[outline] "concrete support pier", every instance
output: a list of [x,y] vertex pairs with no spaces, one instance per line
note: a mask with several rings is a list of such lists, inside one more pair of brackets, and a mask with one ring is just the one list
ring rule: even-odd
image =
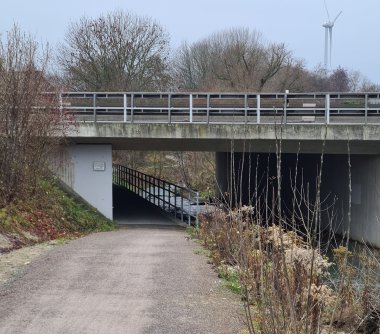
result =
[[349,224],[348,214],[350,194],[349,179],[348,156],[335,155],[328,157],[328,167],[325,172],[325,183],[324,187],[325,191],[330,190],[336,194],[343,204],[343,216],[340,222],[337,221],[334,230],[339,234],[344,235],[349,233],[351,239],[366,242],[380,248],[380,156],[376,155],[352,155],[350,158],[351,166],[351,224]]

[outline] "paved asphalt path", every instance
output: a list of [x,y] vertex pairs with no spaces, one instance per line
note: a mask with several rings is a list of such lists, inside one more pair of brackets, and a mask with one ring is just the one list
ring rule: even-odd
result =
[[141,225],[128,227],[112,232],[94,234],[68,243],[50,251],[28,265],[26,270],[12,281],[0,287],[0,333],[9,334],[33,333],[37,334],[70,333],[122,333],[133,334],[138,333],[187,334],[224,333],[228,334],[237,333],[244,327],[242,323],[242,311],[237,297],[224,288],[204,256],[193,252],[201,247],[192,241],[185,238],[185,232],[178,227]]

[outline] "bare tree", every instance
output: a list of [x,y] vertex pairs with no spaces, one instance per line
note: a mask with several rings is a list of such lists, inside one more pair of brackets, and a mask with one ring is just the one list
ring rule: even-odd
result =
[[[283,73],[290,73],[291,69],[302,67],[302,63],[294,59],[284,44],[266,43],[259,32],[241,28],[224,31],[214,34],[207,38],[191,45],[185,44],[180,47],[175,60],[175,77],[179,88],[190,90],[200,90],[243,91],[251,90],[260,91],[280,89],[277,78]],[[281,86],[290,86],[294,80],[293,75],[288,82],[286,75],[281,75]]]
[[34,190],[39,176],[45,171],[50,151],[54,146],[54,139],[61,134],[60,117],[56,105],[57,100],[54,95],[42,94],[47,90],[52,88],[46,79],[46,69],[48,61],[48,50],[42,50],[36,41],[28,35],[21,32],[15,25],[7,35],[4,42],[0,42],[0,156],[0,201],[4,203],[29,196]]
[[380,89],[380,85],[375,83],[371,81],[366,78],[364,78],[361,84],[360,90],[364,92],[378,92]]
[[83,17],[76,23],[71,24],[66,32],[65,42],[60,46],[58,59],[68,78],[73,88],[78,90],[111,91],[123,90],[140,91],[165,89],[169,81],[168,71],[169,37],[159,24],[148,18],[135,16],[121,11],[116,11],[94,19]]
[[350,91],[350,82],[349,73],[345,68],[339,67],[331,71],[327,71],[324,67],[317,67],[313,72],[309,72],[307,80],[310,82],[307,85],[308,89],[313,91],[328,92],[345,92]]
[[179,89],[189,90],[191,91],[201,89],[201,90],[206,89],[210,83],[208,79],[211,65],[211,56],[209,52],[210,50],[207,41],[201,41],[190,46],[185,42],[178,50],[174,60],[175,65],[174,74]]
[[353,92],[379,92],[380,88],[379,84],[372,82],[361,73],[360,71],[356,70],[348,70],[347,73],[349,90]]

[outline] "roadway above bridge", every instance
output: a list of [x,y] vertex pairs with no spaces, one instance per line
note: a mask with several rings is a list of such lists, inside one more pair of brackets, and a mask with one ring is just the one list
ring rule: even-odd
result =
[[73,142],[84,144],[112,144],[114,150],[206,151],[223,152],[233,151],[270,152],[275,151],[276,141],[282,139],[282,152],[296,153],[299,148],[303,153],[320,153],[325,140],[327,153],[347,153],[347,143],[350,142],[351,153],[364,154],[380,154],[380,93],[207,93],[186,93],[162,92],[158,93],[112,92],[74,92],[59,94],[60,112],[71,114],[76,121],[75,130],[69,132],[69,137]]
[[111,144],[114,150],[178,151],[202,151],[225,152],[231,151],[242,152],[276,152],[276,143],[281,141],[283,153],[296,153],[299,148],[301,153],[320,153],[325,142],[325,153],[343,154],[347,153],[347,146],[349,142],[351,154],[380,154],[380,126],[375,124],[283,124],[235,124],[231,123],[219,124],[187,123],[123,123],[89,122],[79,122],[68,132],[68,138],[73,142],[79,144]]

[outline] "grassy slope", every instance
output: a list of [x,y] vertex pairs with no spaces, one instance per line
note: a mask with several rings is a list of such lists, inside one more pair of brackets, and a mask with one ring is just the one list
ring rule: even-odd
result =
[[108,231],[114,229],[114,224],[109,220],[100,215],[95,209],[87,204],[75,199],[69,194],[62,190],[58,184],[53,180],[45,180],[41,181],[33,197],[30,197],[28,201],[15,203],[6,207],[0,208],[0,253],[24,246],[55,239],[77,237],[95,231]]

